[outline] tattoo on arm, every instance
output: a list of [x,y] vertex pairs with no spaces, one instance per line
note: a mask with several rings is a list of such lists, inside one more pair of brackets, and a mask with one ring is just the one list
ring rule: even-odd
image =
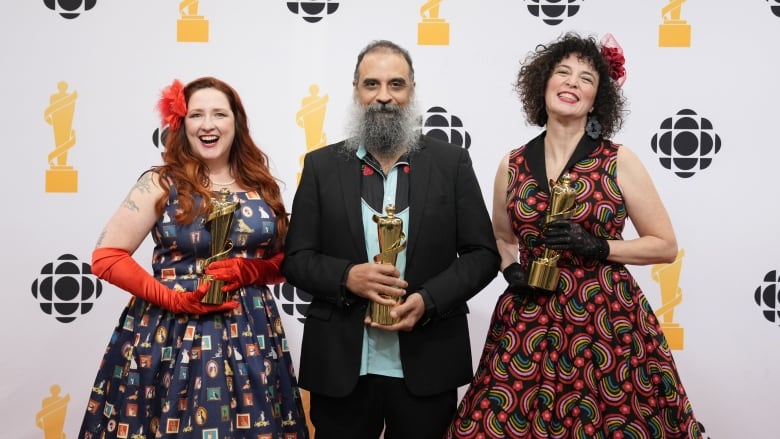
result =
[[137,190],[142,193],[151,193],[153,183],[151,178],[150,173],[146,173],[137,181],[126,197],[122,204],[126,208],[135,212],[139,212],[140,208],[132,198],[132,195],[135,190]]

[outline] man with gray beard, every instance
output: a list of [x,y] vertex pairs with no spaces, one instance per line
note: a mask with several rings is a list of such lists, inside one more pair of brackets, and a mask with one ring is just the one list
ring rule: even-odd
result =
[[[310,392],[310,416],[318,439],[372,439],[377,437],[411,439],[441,438],[455,413],[458,387],[472,380],[472,367],[466,303],[496,276],[500,263],[489,216],[467,150],[420,134],[420,118],[414,102],[414,71],[408,51],[387,40],[370,42],[358,55],[353,82],[355,104],[347,140],[307,153],[293,203],[282,271],[288,282],[313,296],[305,321],[300,364],[299,385]],[[385,260],[387,243],[380,244],[378,222],[391,224],[408,239],[393,250],[392,263]],[[371,313],[379,309],[389,310],[389,315]]]

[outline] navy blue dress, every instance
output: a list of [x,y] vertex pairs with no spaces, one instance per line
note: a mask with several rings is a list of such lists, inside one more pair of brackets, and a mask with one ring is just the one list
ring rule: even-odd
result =
[[[78,438],[175,438],[224,439],[230,438],[299,439],[308,437],[304,411],[281,319],[269,287],[255,284],[235,291],[241,306],[234,311],[203,315],[175,314],[133,296],[123,311],[101,362]],[[152,263],[154,276],[170,288],[185,291],[194,291],[201,276],[198,267],[210,254],[210,235],[201,217],[188,226],[175,221],[176,195],[172,188],[168,205],[151,232],[155,243]],[[274,213],[256,191],[231,194],[240,203],[234,215],[231,237],[234,244],[231,256],[258,258],[262,256],[275,231]]]

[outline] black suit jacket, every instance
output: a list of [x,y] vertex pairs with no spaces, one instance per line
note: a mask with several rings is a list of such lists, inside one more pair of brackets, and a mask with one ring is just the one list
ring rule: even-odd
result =
[[[473,373],[467,318],[467,300],[484,288],[498,274],[499,258],[489,216],[467,150],[423,135],[421,148],[410,155],[410,215],[407,242],[406,278],[411,293],[424,288],[437,306],[433,318],[426,324],[419,324],[410,332],[398,332],[404,377],[410,392],[418,396],[435,394],[469,383]],[[369,261],[363,233],[361,210],[361,163],[354,152],[346,153],[341,142],[308,153],[305,157],[301,179],[294,198],[282,270],[288,282],[314,296],[305,320],[300,363],[299,384],[312,392],[335,397],[347,396],[356,385],[359,374],[364,322],[368,301],[349,292],[345,286],[347,269],[352,265]]]

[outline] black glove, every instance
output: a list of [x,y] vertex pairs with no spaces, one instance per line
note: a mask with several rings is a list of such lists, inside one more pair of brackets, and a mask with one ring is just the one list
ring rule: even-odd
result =
[[515,262],[504,268],[503,272],[503,276],[507,282],[510,289],[514,291],[524,290],[530,288],[528,285],[525,272],[519,263]]
[[607,240],[597,237],[591,234],[584,229],[581,224],[572,222],[570,220],[560,219],[552,222],[546,225],[543,232],[544,242],[547,248],[554,250],[571,250],[578,255],[603,261],[608,257],[610,249]]

